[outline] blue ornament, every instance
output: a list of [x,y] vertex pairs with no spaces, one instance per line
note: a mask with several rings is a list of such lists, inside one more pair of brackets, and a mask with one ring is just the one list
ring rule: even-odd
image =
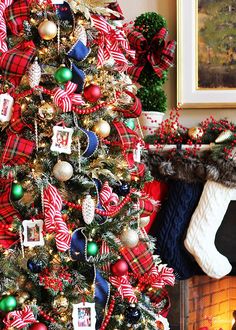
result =
[[126,119],[125,123],[127,127],[131,129],[132,130],[136,129],[135,128],[135,120],[132,118],[128,118],[130,119]]
[[33,273],[40,273],[43,269],[45,266],[44,262],[41,260],[37,260],[29,259],[27,262],[27,266],[29,270]]
[[134,305],[131,305],[126,309],[125,314],[125,319],[126,319],[128,323],[134,324],[138,322],[141,316],[141,313],[139,309]]
[[129,194],[130,190],[130,186],[127,182],[123,181],[122,181],[121,185],[118,186],[115,190],[116,193],[121,196],[125,196]]

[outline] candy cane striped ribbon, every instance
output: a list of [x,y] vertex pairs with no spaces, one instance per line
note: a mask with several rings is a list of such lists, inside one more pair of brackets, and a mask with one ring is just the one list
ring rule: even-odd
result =
[[37,321],[36,320],[30,306],[24,306],[26,307],[22,310],[15,311],[8,313],[3,321],[7,328],[13,328],[21,329],[32,323],[34,323]]
[[112,189],[109,185],[107,181],[105,181],[102,187],[99,195],[101,204],[102,204],[107,211],[110,211],[115,210],[119,202],[119,198],[117,194],[113,193]]
[[54,89],[54,103],[57,105],[61,108],[62,108],[63,112],[67,112],[71,111],[72,105],[73,104],[79,105],[83,105],[84,103],[80,94],[78,94],[74,93],[77,88],[77,84],[75,84],[70,81],[65,85],[65,89],[58,88]]
[[110,276],[109,279],[110,283],[117,288],[118,291],[122,298],[122,299],[126,299],[125,298],[131,303],[137,303],[137,298],[135,295],[132,287],[127,276],[125,275],[121,276]]
[[14,0],[2,0],[0,3],[0,52],[6,52],[8,49],[7,44],[5,40],[7,35],[7,30],[5,20],[3,16],[5,9],[9,6],[10,6],[13,1]]
[[44,191],[44,200],[45,222],[45,228],[48,233],[56,233],[56,243],[58,250],[64,252],[70,248],[71,236],[65,223],[62,218],[61,212],[62,204],[62,200],[59,194],[57,189],[50,184]]
[[[102,242],[100,250],[100,254],[101,256],[105,254],[109,254],[110,253],[110,249],[107,243],[103,240],[102,241]],[[110,271],[110,262],[106,262],[105,264],[101,266],[101,270],[107,273],[111,272]]]

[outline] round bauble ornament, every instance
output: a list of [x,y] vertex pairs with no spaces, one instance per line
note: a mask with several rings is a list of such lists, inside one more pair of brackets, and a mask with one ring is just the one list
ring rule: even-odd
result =
[[24,194],[24,190],[22,186],[20,184],[13,182],[11,189],[11,198],[13,201],[17,201],[21,199],[22,198]]
[[140,310],[134,305],[133,304],[131,305],[126,309],[125,314],[125,319],[126,319],[128,323],[135,324],[140,320],[141,314]]
[[42,21],[38,27],[38,32],[40,36],[43,40],[50,40],[54,38],[57,34],[57,25],[52,21],[47,20],[49,19],[45,19],[43,22]]
[[40,273],[43,269],[45,266],[44,262],[42,260],[38,260],[30,259],[27,261],[27,266],[28,268],[31,272],[37,274],[35,273]]
[[61,84],[63,84],[71,80],[72,78],[72,71],[68,68],[64,66],[60,66],[56,71],[54,74],[54,77],[57,82]]
[[71,164],[69,162],[65,161],[58,161],[53,168],[53,174],[55,178],[59,181],[66,181],[70,179],[73,175],[73,168]]
[[0,310],[4,312],[7,312],[12,311],[16,308],[17,304],[17,301],[15,297],[11,295],[10,295],[3,297],[0,301]]
[[121,183],[117,188],[116,186],[115,191],[118,195],[122,196],[125,196],[129,194],[130,190],[130,186],[127,182],[123,181],[121,181]]
[[29,330],[46,330],[48,329],[45,324],[41,323],[42,322],[38,322],[36,323],[35,323],[29,327]]
[[126,126],[132,130],[136,129],[135,128],[135,122],[134,118],[130,118],[125,121]]
[[56,309],[58,311],[56,312],[62,313],[66,312],[69,306],[69,302],[67,298],[66,297],[62,295],[59,295],[55,297],[52,304],[52,307]]
[[139,224],[140,227],[143,228],[148,225],[148,224],[150,221],[150,216],[146,216],[144,217],[140,217]]
[[18,291],[17,294],[17,301],[19,304],[23,304],[24,302],[30,298],[30,294],[28,292],[24,291]]
[[84,89],[83,95],[85,99],[86,100],[92,103],[94,103],[98,101],[101,97],[102,95],[101,90],[99,86],[94,84],[87,85]]
[[119,260],[115,262],[115,263],[111,265],[111,270],[113,275],[118,276],[120,276],[127,275],[128,269],[128,265],[126,261],[122,259]]
[[109,136],[110,132],[110,126],[108,122],[102,119],[101,119],[97,122],[96,122],[93,128],[93,131],[101,138],[105,138]]
[[97,243],[93,241],[89,241],[87,244],[87,254],[90,256],[96,256],[98,252],[98,247]]
[[56,114],[56,110],[52,104],[44,101],[40,107],[39,106],[38,112],[40,119],[48,120],[52,120]]
[[129,248],[133,248],[137,245],[139,241],[139,237],[137,232],[134,230],[130,228],[126,229],[121,233],[120,239],[124,246]]
[[203,133],[204,133],[202,128],[200,127],[192,127],[188,129],[188,135],[192,140],[196,140],[200,139],[203,135]]

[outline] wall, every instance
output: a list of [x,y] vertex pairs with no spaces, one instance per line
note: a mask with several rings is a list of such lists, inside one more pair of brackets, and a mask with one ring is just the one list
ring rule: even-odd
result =
[[[121,7],[124,13],[125,17],[128,21],[132,20],[139,15],[144,12],[151,11],[156,11],[163,15],[167,19],[170,39],[171,38],[176,40],[176,0],[118,0]],[[236,122],[236,113],[233,109],[227,110],[216,110],[212,109],[204,110],[199,109],[195,110],[183,110],[181,117],[181,124],[190,127],[198,124],[202,120],[207,118],[211,114],[217,119],[226,117],[231,120]],[[170,109],[176,106],[176,69],[172,68],[170,71],[169,80],[166,84],[165,88],[168,96],[168,108]]]

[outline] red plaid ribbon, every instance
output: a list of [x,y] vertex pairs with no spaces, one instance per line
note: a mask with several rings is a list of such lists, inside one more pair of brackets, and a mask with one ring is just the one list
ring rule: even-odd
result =
[[135,178],[136,177],[141,177],[144,175],[145,169],[145,164],[135,163],[133,156],[133,151],[134,149],[140,141],[140,139],[136,133],[121,122],[117,121],[113,121],[113,124],[117,131],[121,141],[122,148],[123,148],[122,152],[127,161],[131,173],[131,177]]
[[27,127],[31,129],[32,129],[32,127],[24,121],[21,115],[22,109],[21,111],[21,106],[20,104],[16,102],[13,106],[13,111],[9,125],[7,132],[9,134],[15,133],[19,133],[24,129]]
[[128,37],[130,44],[136,51],[136,57],[134,63],[134,65],[128,68],[128,73],[132,78],[135,83],[137,81],[143,69],[147,62],[151,64],[154,70],[158,77],[162,78],[163,72],[173,65],[176,42],[172,40],[167,43],[166,40],[168,32],[167,32],[166,28],[162,28],[154,37],[149,46],[147,41],[141,33],[137,31],[133,31],[129,33]]
[[8,28],[11,30],[12,34],[17,35],[19,35],[23,30],[23,22],[28,20],[29,16],[29,9],[28,2],[25,0],[14,0],[11,5],[6,8],[4,14],[4,18]]
[[136,118],[140,116],[142,111],[142,105],[140,99],[135,95],[129,91],[127,90],[123,91],[132,98],[133,98],[134,102],[133,104],[130,108],[126,109],[117,108],[113,110],[115,110],[121,112],[123,112],[124,117],[127,118]]
[[34,323],[37,321],[36,320],[30,306],[25,306],[23,310],[21,310],[10,312],[8,313],[3,321],[7,328],[13,327],[17,329],[21,329],[24,328],[30,324]]
[[21,137],[17,134],[13,134],[8,137],[1,159],[1,163],[7,165],[12,166],[18,164],[16,165],[21,165],[27,162],[29,159],[33,151],[35,144],[34,142]]
[[18,45],[2,54],[0,58],[0,69],[1,69],[5,79],[9,79],[16,87],[19,84],[22,77],[25,73],[30,63],[36,52],[36,49],[34,44],[33,41],[24,41],[19,44]]
[[11,191],[12,179],[5,179],[1,178],[0,181],[0,246],[5,248],[9,248],[12,245],[18,240],[18,236],[10,230],[9,229],[9,228],[13,222],[17,219],[18,219],[22,220],[20,215],[19,213],[13,206],[10,199]]
[[[159,312],[159,314],[163,316],[163,317],[167,317],[169,310],[171,306],[170,300],[167,289],[165,288],[163,288],[159,290],[148,290],[145,292],[146,294],[150,299],[150,300],[154,306],[155,305],[158,308]],[[165,302],[164,307],[163,304],[164,300]]]
[[141,214],[144,218],[144,216],[148,216],[150,215],[154,212],[156,212],[159,204],[159,202],[155,201],[152,197],[143,190],[141,192],[142,195],[139,200],[139,207],[141,211]]
[[112,20],[123,20],[124,18],[123,13],[120,7],[120,6],[116,0],[115,2],[114,2],[110,4],[109,4],[108,8],[120,14],[119,17],[115,16],[116,15],[111,14],[109,18]]
[[147,272],[140,276],[138,276],[139,282],[142,286],[142,283],[144,286],[148,285],[154,288],[159,289],[165,287],[166,285],[170,285],[173,286],[175,282],[175,277],[173,273],[173,269],[162,265],[159,270],[154,264],[153,267]]

